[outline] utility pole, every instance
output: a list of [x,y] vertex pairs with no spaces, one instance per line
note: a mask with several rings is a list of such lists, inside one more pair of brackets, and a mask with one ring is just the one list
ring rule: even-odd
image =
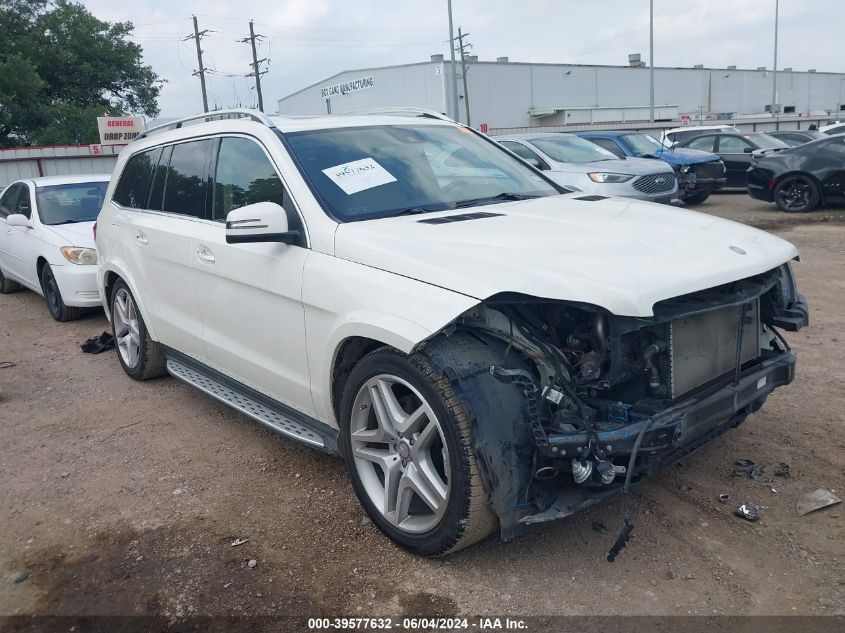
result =
[[250,42],[251,44],[253,61],[251,65],[254,71],[246,76],[255,76],[256,90],[259,110],[262,112],[264,111],[262,94],[260,80],[261,75],[266,74],[267,71],[261,72],[259,67],[262,62],[268,61],[267,58],[257,59],[256,40],[263,36],[254,34],[254,24],[251,19],[249,23],[250,32],[250,36],[242,41],[243,43]]
[[462,79],[464,92],[465,109],[466,117],[466,125],[471,128],[470,109],[469,98],[467,84],[466,49],[472,46],[469,43],[465,44],[463,38],[468,36],[469,34],[462,33],[461,26],[458,29],[458,35],[459,45],[458,50],[460,51]]
[[778,84],[778,63],[777,59],[778,47],[778,33],[779,11],[779,0],[775,0],[775,19],[774,42],[773,84],[772,116],[777,118]]
[[653,0],[650,0],[650,51],[649,55],[650,77],[650,120],[653,124],[655,121],[655,113],[654,108],[655,104],[654,87],[654,23]]
[[194,38],[195,42],[199,69],[191,74],[195,76],[199,75],[200,78],[204,112],[209,112],[208,104],[205,77],[205,70],[202,59],[201,38],[209,31],[205,30],[200,32],[198,29],[198,23],[195,14],[193,18],[194,34],[183,38],[183,42]]
[[455,121],[459,121],[459,114],[457,88],[457,72],[455,58],[455,47],[452,11],[452,4],[451,0],[447,0],[448,8],[449,37],[450,45],[451,67],[450,77],[452,92],[452,110],[451,114]]

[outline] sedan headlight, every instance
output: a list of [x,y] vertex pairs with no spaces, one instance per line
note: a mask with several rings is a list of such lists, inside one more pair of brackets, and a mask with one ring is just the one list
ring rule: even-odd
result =
[[635,176],[626,174],[599,172],[592,172],[587,174],[593,182],[602,183],[620,183],[629,181]]
[[63,256],[71,263],[79,265],[97,265],[97,259],[96,250],[92,248],[65,246],[60,249]]

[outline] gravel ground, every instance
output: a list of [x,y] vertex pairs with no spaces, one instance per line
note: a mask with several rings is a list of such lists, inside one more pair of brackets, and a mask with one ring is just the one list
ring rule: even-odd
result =
[[[765,408],[743,424],[636,489],[632,504],[635,532],[616,564],[604,560],[621,522],[618,498],[504,544],[496,537],[444,560],[422,560],[393,547],[363,516],[340,462],[267,433],[243,416],[170,378],[138,383],[126,378],[113,354],[82,355],[79,344],[108,326],[100,312],[68,325],[53,322],[41,298],[28,291],[0,297],[0,360],[16,364],[0,371],[0,444],[3,448],[0,495],[0,614],[156,614],[173,617],[203,614],[469,615],[756,614],[782,615],[845,614],[845,505],[798,517],[795,500],[817,487],[845,493],[845,439],[843,435],[845,364],[845,222],[841,210],[791,217],[741,194],[714,195],[700,210],[761,226],[797,243],[803,255],[795,274],[812,307],[812,325],[788,337],[800,357],[797,381],[773,394]],[[730,475],[738,458],[764,464],[766,477],[782,462],[790,465],[790,478],[776,478],[777,494],[758,482]],[[764,505],[762,520],[751,524],[731,515],[736,504],[744,500]],[[719,493],[730,494],[730,504],[718,503]],[[230,547],[234,538],[249,539],[243,546]]]

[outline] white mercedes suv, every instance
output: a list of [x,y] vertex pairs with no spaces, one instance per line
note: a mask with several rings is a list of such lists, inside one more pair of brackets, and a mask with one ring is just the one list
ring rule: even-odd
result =
[[[204,114],[148,131],[121,152],[97,225],[98,285],[113,327],[120,364],[131,378],[142,380],[169,373],[294,440],[344,457],[355,492],[374,523],[401,546],[423,555],[445,554],[478,541],[498,528],[506,540],[534,523],[563,517],[618,492],[742,422],[776,388],[793,380],[795,359],[779,329],[796,330],[808,322],[807,303],[797,292],[789,262],[798,255],[792,244],[762,231],[706,215],[639,201],[569,192],[485,136],[434,113],[417,110],[303,118],[277,117],[246,110]],[[613,555],[623,546],[631,527],[628,516]]]

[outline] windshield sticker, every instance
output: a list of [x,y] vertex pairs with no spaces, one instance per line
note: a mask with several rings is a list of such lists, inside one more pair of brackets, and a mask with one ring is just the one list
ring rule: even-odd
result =
[[342,189],[347,195],[351,195],[369,189],[396,181],[397,180],[371,157],[342,164],[322,170],[324,174]]

